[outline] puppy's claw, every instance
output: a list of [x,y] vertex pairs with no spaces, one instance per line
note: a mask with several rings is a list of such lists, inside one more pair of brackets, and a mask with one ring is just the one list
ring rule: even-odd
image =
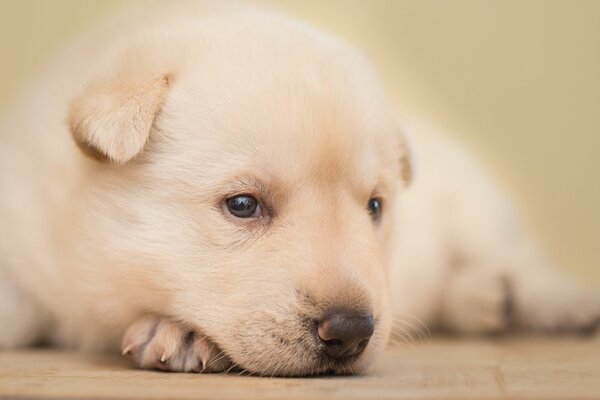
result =
[[127,331],[122,345],[123,355],[127,355],[139,367],[145,369],[154,369],[177,372],[222,372],[231,366],[230,359],[223,357],[218,359],[216,365],[206,362],[221,353],[217,347],[203,335],[198,332],[190,333],[189,328],[167,318],[160,318],[156,316],[147,316],[135,321]]
[[133,345],[130,345],[126,347],[122,350],[122,355],[125,356],[130,356],[132,352],[132,349]]

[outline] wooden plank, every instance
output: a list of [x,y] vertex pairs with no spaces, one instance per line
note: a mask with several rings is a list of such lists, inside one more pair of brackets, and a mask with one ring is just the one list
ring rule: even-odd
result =
[[168,373],[135,370],[121,357],[81,354],[48,349],[9,351],[0,353],[0,397],[39,399],[111,399],[115,398],[134,399],[294,399],[317,398],[340,399],[552,399],[600,399],[600,338],[512,338],[499,340],[461,340],[439,339],[387,351],[368,375],[353,377],[285,378],[262,378],[245,376],[214,374],[205,375]]

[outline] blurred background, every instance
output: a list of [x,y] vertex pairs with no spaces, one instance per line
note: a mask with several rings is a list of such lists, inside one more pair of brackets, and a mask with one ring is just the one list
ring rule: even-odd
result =
[[[530,226],[557,262],[583,280],[600,283],[600,0],[566,0],[457,0],[453,1],[433,0],[259,0],[259,2],[305,20],[352,43],[371,57],[400,113],[410,121],[420,121],[458,138],[480,157],[514,195]],[[114,0],[0,0],[0,113],[23,83],[68,39],[122,3]]]

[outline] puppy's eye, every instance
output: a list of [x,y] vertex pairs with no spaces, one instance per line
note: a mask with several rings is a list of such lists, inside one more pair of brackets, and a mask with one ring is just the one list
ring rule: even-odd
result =
[[226,205],[229,211],[235,216],[239,218],[260,218],[262,215],[262,211],[258,201],[255,197],[248,195],[239,195],[226,200]]
[[368,210],[371,216],[372,220],[376,222],[380,219],[382,210],[382,203],[380,199],[376,198],[371,198],[368,203]]

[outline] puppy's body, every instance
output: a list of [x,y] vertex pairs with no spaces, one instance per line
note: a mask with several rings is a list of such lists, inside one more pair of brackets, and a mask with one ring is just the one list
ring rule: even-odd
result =
[[[225,369],[220,350],[236,365],[256,373],[294,375],[332,371],[343,373],[361,371],[381,349],[393,324],[400,332],[416,320],[465,332],[478,333],[503,330],[511,324],[536,328],[578,328],[592,324],[600,312],[599,299],[584,295],[550,273],[501,194],[459,148],[437,137],[411,131],[408,136],[418,162],[415,181],[405,190],[409,166],[404,140],[364,62],[344,45],[291,21],[250,10],[228,10],[187,3],[157,10],[136,10],[74,44],[29,88],[2,128],[0,152],[0,327],[0,347],[17,347],[45,339],[61,345],[91,349],[115,349],[130,324],[125,345],[141,366],[181,370],[198,370],[189,357],[202,359],[202,368]],[[338,309],[373,313],[376,331],[361,357],[345,362],[312,356],[322,349],[309,333],[311,321]],[[265,199],[265,217],[250,224],[233,219],[222,208],[222,198],[248,192]],[[370,195],[384,198],[384,215],[373,224],[364,208]],[[165,365],[156,362],[168,350],[174,354],[186,338],[193,337],[195,346],[179,348]]]
[[407,329],[420,325],[410,316],[416,316],[429,325],[469,334],[500,332],[510,328],[557,331],[569,331],[593,326],[598,319],[598,295],[582,289],[552,265],[522,225],[517,212],[508,199],[475,159],[456,143],[424,130],[410,130],[409,137],[416,155],[416,176],[412,186],[398,204],[396,248],[392,256],[392,293],[399,326]]

